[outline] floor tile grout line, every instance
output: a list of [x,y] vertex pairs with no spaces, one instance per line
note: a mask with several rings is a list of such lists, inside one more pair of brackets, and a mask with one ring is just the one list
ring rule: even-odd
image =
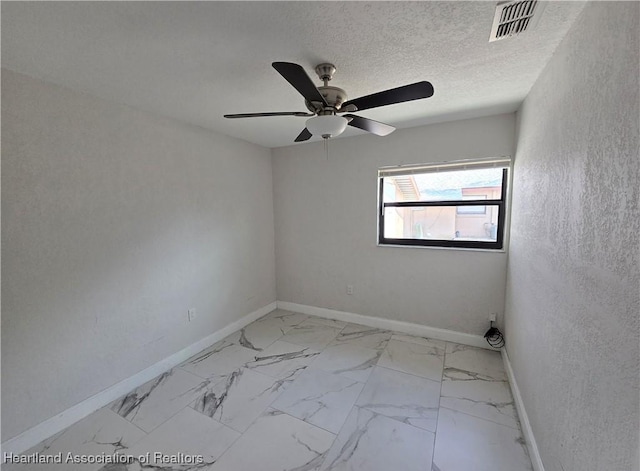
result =
[[[326,460],[326,453],[328,453],[337,439],[339,432],[337,433],[332,432],[325,429],[316,425],[312,424],[301,419],[295,417],[288,413],[276,408],[269,406],[265,411],[270,408],[290,417],[295,420],[300,421],[310,426],[317,428],[326,432],[334,436],[331,442],[324,453]],[[256,418],[252,424],[264,415],[264,411],[258,418]],[[324,464],[324,459],[323,459],[319,466],[323,466],[321,465]],[[340,430],[344,427],[344,422],[343,424]]]
[[[284,393],[286,389],[279,393],[261,412],[249,425],[245,431],[240,433],[240,436],[236,439],[238,440],[253,426],[258,419],[264,416],[265,412],[269,409],[277,410],[279,412],[302,422],[311,426],[325,431],[333,435],[333,439],[331,443],[325,452],[328,452],[331,447],[337,438],[338,434],[330,431],[311,423],[293,416],[275,407],[273,407],[273,403]],[[230,445],[221,455],[219,459],[232,447]],[[302,371],[306,370],[310,365],[306,365],[300,370]],[[270,378],[274,378],[274,377],[261,373],[262,375]],[[294,382],[298,375],[292,379],[292,383]],[[317,353],[320,354],[323,350]],[[290,343],[289,341],[284,343]],[[281,380],[279,377],[277,380]]]
[[[273,380],[274,384],[280,381],[285,382],[290,381],[291,383],[297,379],[297,375],[289,380],[288,378],[280,378],[268,375],[262,372],[256,371],[247,367],[243,365],[233,371],[238,371],[243,369],[247,371],[262,377],[266,379]],[[261,415],[278,397],[284,393],[287,387],[284,387],[284,389],[278,393],[276,397],[273,398],[261,412]],[[229,425],[227,425],[220,421],[217,421],[224,425],[240,433],[245,433],[235,429]],[[226,379],[224,378],[215,384],[214,387],[222,383]],[[196,410],[198,412],[202,414],[215,420],[214,417],[208,416],[208,415]],[[192,405],[197,399],[197,398],[192,402],[188,406],[193,408]],[[306,366],[300,371],[304,371],[308,366]]]
[[[148,433],[151,433],[144,430],[140,427],[127,419],[111,409],[110,405],[108,405],[101,408],[108,411],[109,413],[114,414],[121,419],[132,425],[145,434],[145,436],[150,434]],[[136,443],[140,441],[140,440],[137,441],[133,443]],[[99,410],[95,412],[97,412],[101,409],[97,409]],[[72,426],[75,425],[74,423]],[[141,439],[144,438],[143,436]]]
[[368,380],[368,378],[364,381],[358,380],[348,376],[343,375],[339,373],[336,373],[332,371],[325,370],[317,366],[313,366],[313,361],[311,364],[305,367],[305,371],[309,369],[309,368],[329,374],[333,375],[340,378],[348,379],[357,383],[365,385]]
[[[273,399],[260,413],[256,418],[252,421],[244,432],[239,432],[241,437],[258,419],[264,415],[265,411],[270,408],[276,410],[293,418],[301,421],[310,425],[326,431],[334,435],[334,442],[336,436],[337,438],[337,433],[328,430],[324,428],[306,421],[302,419],[295,417],[290,414],[275,407],[273,407],[273,403],[286,391],[286,387],[276,396]],[[249,370],[271,379],[275,379],[278,381],[284,381],[284,379],[271,376],[266,374],[267,373],[255,371],[249,368],[246,368]],[[310,316],[303,320],[303,321],[287,330],[287,332],[293,329],[297,326],[308,320],[309,320]],[[302,347],[307,348],[312,348],[310,347],[302,346],[289,341],[282,340],[283,342]],[[301,374],[311,366],[311,364],[305,366],[300,370]],[[283,338],[286,334],[286,333],[270,344],[270,347],[274,343]],[[299,375],[299,374],[290,380],[292,384],[295,381]],[[319,354],[326,349],[328,345],[318,351],[318,355]],[[331,372],[327,372],[319,368],[315,368],[326,373],[335,374]],[[353,380],[359,383],[363,384],[363,390],[364,388],[364,384],[359,381]],[[345,325],[340,331],[344,329],[347,326]],[[265,347],[264,351],[265,350],[269,347]],[[312,350],[317,350],[316,348]],[[361,389],[360,393],[363,391]],[[247,367],[243,366],[242,367]]]
[[[226,428],[230,429],[232,431],[237,433],[238,434],[238,438],[243,435],[244,432],[237,430],[229,425],[224,423],[216,418],[203,413],[193,408],[194,407],[190,404],[185,407],[186,408],[190,408],[195,412],[201,415],[206,418],[215,422]],[[182,408],[181,411],[183,410]]]
[[447,347],[450,342],[445,342],[444,349],[443,359],[442,364],[442,370],[440,382],[440,388],[438,400],[438,406],[434,436],[433,450],[431,464],[429,471],[433,471],[434,460],[435,458],[437,437],[440,415],[442,392],[442,387],[444,379],[444,374],[446,362],[447,352],[448,348]]
[[[131,420],[123,416],[116,412],[111,409],[113,402],[106,406],[100,409],[107,409],[120,417],[144,432],[144,433],[149,434],[151,433],[180,412],[187,407],[189,407],[198,397],[194,397],[193,401],[188,402],[188,403],[166,419],[152,429],[148,431],[145,430]],[[136,388],[131,391],[115,401],[114,402],[120,401],[124,397],[125,397],[140,388]],[[191,372],[184,371],[184,373],[188,373],[198,379],[201,378],[197,375],[189,373]],[[192,389],[197,388],[202,385],[202,382],[192,388]],[[188,390],[183,393],[178,395],[184,394],[190,390]],[[171,371],[176,368],[171,369],[166,371]],[[158,375],[155,379],[162,375]],[[74,425],[73,423],[70,427]]]
[[307,346],[294,343],[289,340],[284,340],[280,339],[280,341],[281,341],[304,348],[307,348],[318,351],[318,349],[320,354],[325,349],[330,345],[323,346],[322,349],[315,348]]
[[270,408],[272,408],[272,404],[282,393],[282,392],[262,410],[250,423],[243,432],[239,432],[241,436],[245,434],[255,423],[259,418],[264,416],[265,412]]
[[[166,422],[170,420],[179,413],[183,411],[185,408],[190,407],[190,403],[188,403],[176,412],[156,426],[151,430],[145,433],[148,435],[150,434],[166,423]],[[133,422],[131,422],[134,426]]]
[[[225,426],[238,433],[238,435],[234,441],[228,446],[226,448],[216,459],[214,463],[220,460],[226,452],[227,452],[231,449],[233,445],[243,437],[245,432],[240,432],[225,424],[217,420],[212,417],[209,417],[213,420],[219,423],[224,426]],[[247,428],[247,430],[254,424],[256,420],[264,414],[263,410],[260,415],[255,419],[251,423]]]
[[441,380],[438,380],[430,378],[416,374],[393,368],[389,366],[384,366],[376,364],[375,366],[379,368],[381,368],[395,372],[396,372],[408,375],[414,377],[430,381],[437,383],[441,383]]
[[[282,333],[282,329],[280,329],[281,335],[266,346],[257,351],[255,348],[246,347],[238,342],[230,342],[233,344],[252,350],[256,352],[260,352],[266,350],[276,342],[280,340],[291,330],[298,326],[300,324],[295,324],[297,325],[290,326],[287,330]],[[234,332],[225,338],[223,341],[228,338],[244,329],[250,325],[254,324],[254,323],[262,321],[268,314],[246,326],[244,328]],[[304,319],[301,323],[307,320],[308,319]],[[266,319],[267,321],[272,319]]]
[[[238,435],[225,449],[215,460],[213,464],[221,459],[224,454],[245,434],[238,431]],[[236,430],[218,421],[215,422],[217,422],[226,427],[234,431]],[[215,419],[211,418],[211,419],[215,421]]]
[[[445,409],[481,420],[500,425],[513,430],[518,430],[522,427],[516,413],[516,422],[518,426],[517,429],[504,424],[499,423],[489,419],[464,412],[453,408],[439,405],[439,411],[441,408]],[[444,381],[444,372],[446,369],[446,359],[447,355],[455,353],[455,352],[448,353],[449,348],[445,348],[445,353],[443,367],[443,374],[441,384],[441,389],[439,401],[441,402],[442,396],[442,388]],[[506,382],[508,387],[510,388],[509,380],[491,380],[498,382]],[[469,373],[473,373],[480,374],[482,373],[460,369],[459,370]],[[447,342],[447,344],[452,344],[459,345],[452,342]],[[436,425],[436,435],[437,431],[438,422]],[[438,420],[440,415],[438,410]],[[435,453],[435,446],[434,448],[434,455]]]
[[[321,426],[310,422],[304,419],[295,416],[279,408],[278,408],[271,405],[267,407],[289,416],[293,418],[311,426],[325,431],[337,437],[339,432],[334,432],[325,428]],[[344,423],[342,423],[340,430],[341,430]],[[264,415],[264,410],[263,412],[260,416]],[[346,423],[346,417],[345,420]]]
[[[376,415],[382,416],[414,428],[418,430],[426,431],[434,434],[434,442],[435,440],[435,431],[431,431],[399,420],[397,418],[388,416],[372,410],[364,406],[357,405],[359,399],[369,383],[372,376],[373,370],[367,378],[362,389],[359,394],[354,403],[349,413],[355,408],[363,409]],[[416,375],[389,368],[377,365],[382,355],[382,352],[373,368],[382,368],[391,371],[409,375],[418,378],[425,380],[436,382],[436,381]]]
[[[441,408],[445,409],[452,412],[465,415],[466,416],[470,417],[497,425],[511,430],[515,430],[520,431],[519,428],[515,428],[504,424],[499,423],[489,419],[483,417],[479,417],[475,415],[449,407],[445,406],[441,406]],[[519,424],[519,419],[518,422]]]
[[[366,387],[371,377],[370,373],[366,380],[362,383],[363,386],[346,416],[338,432],[334,434],[334,439],[329,447],[325,453],[327,453],[330,451],[338,437],[344,428],[350,415],[353,413],[356,408],[356,404],[362,393]],[[339,374],[332,372],[328,372],[317,367],[315,368],[331,374],[335,374],[336,376],[340,376]],[[326,455],[325,458],[319,466],[319,469],[323,464],[326,459]],[[321,353],[325,351],[329,346],[328,344],[322,351]],[[377,361],[375,366],[377,366],[377,362],[379,361],[381,354],[380,354]]]

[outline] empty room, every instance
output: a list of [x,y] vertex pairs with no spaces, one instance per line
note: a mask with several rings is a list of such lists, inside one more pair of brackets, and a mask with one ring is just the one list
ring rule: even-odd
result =
[[403,1],[1,2],[1,470],[18,471],[640,471],[640,1]]

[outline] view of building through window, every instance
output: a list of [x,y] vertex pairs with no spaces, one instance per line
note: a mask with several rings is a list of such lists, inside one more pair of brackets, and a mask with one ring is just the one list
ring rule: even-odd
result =
[[[387,207],[384,216],[384,237],[390,239],[412,239],[463,240],[495,242],[497,237],[499,206],[487,201],[487,205],[453,206],[431,206]],[[503,168],[482,169],[443,171],[433,173],[401,175],[384,177],[383,182],[383,203],[414,202],[450,202],[472,200],[501,200]]]

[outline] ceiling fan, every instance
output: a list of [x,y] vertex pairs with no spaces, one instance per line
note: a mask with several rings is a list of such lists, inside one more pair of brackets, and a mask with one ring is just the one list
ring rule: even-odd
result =
[[[336,70],[334,64],[324,63],[317,65],[315,70],[324,86],[316,87],[301,65],[287,62],[273,62],[272,66],[278,72],[305,98],[305,104],[310,112],[275,112],[232,114],[223,115],[227,118],[238,118],[282,116],[309,117],[303,130],[296,138],[295,142],[305,141],[316,135],[326,139],[337,136],[345,130],[347,125],[361,129],[380,136],[388,135],[396,129],[392,126],[352,114],[353,112],[431,97],[434,92],[433,87],[429,82],[424,81],[387,90],[347,101],[347,95],[343,89],[328,85]],[[342,117],[337,115],[345,113]]]

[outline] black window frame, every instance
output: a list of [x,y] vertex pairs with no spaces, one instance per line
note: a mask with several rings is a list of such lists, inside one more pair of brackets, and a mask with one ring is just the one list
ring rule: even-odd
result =
[[[456,214],[458,215],[467,216],[471,216],[486,215],[486,204],[482,210],[483,211],[462,211],[459,209],[463,208],[467,208],[467,206],[457,206],[456,209]],[[465,195],[463,195],[462,198],[464,201]],[[478,195],[469,195],[472,196],[480,196]],[[472,200],[472,198],[470,198],[466,200]],[[485,197],[485,202],[486,200],[486,195]],[[471,206],[474,207],[476,206]]]
[[[510,165],[503,168],[501,194],[499,199],[467,200],[425,201],[394,202],[384,203],[384,176],[379,176],[378,239],[378,245],[393,245],[416,246],[477,249],[500,250],[504,249],[506,210],[507,212],[507,191]],[[497,231],[496,241],[478,241],[435,239],[391,238],[384,237],[384,220],[386,208],[401,207],[435,207],[468,206],[498,206]]]

